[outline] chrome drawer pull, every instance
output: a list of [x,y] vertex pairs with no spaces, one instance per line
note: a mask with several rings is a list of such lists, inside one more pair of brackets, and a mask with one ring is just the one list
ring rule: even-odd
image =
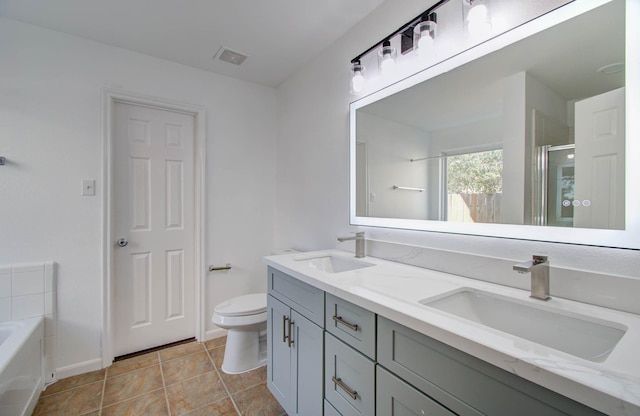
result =
[[282,332],[282,341],[283,343],[287,342],[287,339],[288,337],[286,333],[287,333],[287,327],[286,322],[290,319],[286,316],[283,316],[283,320],[282,323],[283,327]]
[[335,321],[347,327],[352,330],[357,332],[358,330],[358,325],[356,324],[351,324],[343,320],[341,316],[335,316],[335,315],[331,318]]
[[335,376],[332,376],[332,380],[336,386],[337,385],[339,387],[349,395],[352,399],[356,400],[357,398],[357,391],[355,391],[351,389],[342,382],[340,378],[336,378]]

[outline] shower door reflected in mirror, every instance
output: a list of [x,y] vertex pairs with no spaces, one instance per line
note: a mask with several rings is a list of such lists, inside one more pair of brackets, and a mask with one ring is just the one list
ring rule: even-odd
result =
[[563,146],[544,146],[540,148],[539,153],[541,159],[538,165],[542,167],[540,174],[542,182],[542,193],[540,197],[541,205],[540,210],[543,214],[541,218],[541,225],[573,227],[574,207],[575,163],[575,144]]

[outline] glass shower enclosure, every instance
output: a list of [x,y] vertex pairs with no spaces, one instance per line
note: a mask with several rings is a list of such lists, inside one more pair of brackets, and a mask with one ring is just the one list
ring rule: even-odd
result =
[[574,215],[575,157],[575,143],[566,145],[554,146],[547,145],[538,147],[537,162],[536,166],[537,172],[536,196],[537,204],[534,221],[538,225],[573,227],[574,223]]

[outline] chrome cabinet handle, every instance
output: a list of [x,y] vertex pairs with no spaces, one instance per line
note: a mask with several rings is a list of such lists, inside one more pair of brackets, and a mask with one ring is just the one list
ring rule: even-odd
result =
[[356,332],[358,331],[358,325],[356,324],[351,324],[343,320],[341,316],[335,316],[335,314],[332,318],[334,321],[343,325]]
[[288,342],[288,346],[290,347],[294,344],[294,340],[292,338],[292,333],[294,322],[293,320],[289,320],[289,325]]
[[121,238],[117,240],[116,243],[119,247],[124,247],[128,245],[128,240],[125,239],[125,238]]
[[341,378],[337,378],[334,376],[332,376],[332,380],[336,386],[337,385],[339,387],[349,395],[352,399],[356,400],[357,398],[357,391],[355,391],[350,388],[345,384],[342,382]]
[[283,336],[282,341],[283,343],[287,342],[287,337],[288,339],[287,332],[287,324],[286,324],[289,319],[287,316],[283,316],[283,318],[282,325],[283,323],[282,332]]

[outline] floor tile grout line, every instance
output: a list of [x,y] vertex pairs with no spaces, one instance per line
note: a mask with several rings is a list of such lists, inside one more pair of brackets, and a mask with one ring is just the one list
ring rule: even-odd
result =
[[[163,362],[167,362],[182,358],[186,356],[191,355],[198,353],[198,351],[196,352],[191,352],[173,357],[169,359],[163,359],[161,355],[160,354],[159,359]],[[205,344],[201,342],[194,341],[194,343],[199,344],[204,347],[205,351],[206,349]],[[171,348],[164,350],[159,350],[158,353],[165,352],[171,350]],[[181,344],[184,345],[190,345],[189,343],[187,344]]]
[[[205,373],[193,374],[185,378],[166,385],[168,387],[181,383],[185,382],[192,379],[199,377],[214,370],[215,370],[215,364],[208,353],[205,348],[205,354],[212,367],[212,369],[204,372]],[[197,353],[190,354],[188,355],[193,355],[201,353],[202,352],[195,352]],[[185,357],[187,356],[182,356]],[[174,360],[169,360],[172,361]]]
[[161,365],[163,363],[167,364],[180,359],[184,359],[186,357],[193,356],[191,355],[201,354],[202,352],[200,351],[198,352],[196,352],[183,355],[172,358],[168,360],[161,361]]
[[180,384],[205,375],[211,372],[214,372],[215,368],[215,367],[203,373],[192,375],[188,377],[167,385],[165,386],[169,387],[172,387],[178,384]]
[[185,413],[184,416],[189,416],[189,415],[205,408],[214,403],[221,402],[225,400],[226,400],[226,398],[222,398],[222,399],[215,400],[206,404],[202,405],[198,407],[188,411],[188,413]]
[[[53,393],[48,396],[52,397],[65,392],[73,391],[91,384],[102,383],[100,393],[99,408],[93,411],[96,415],[101,416],[105,413],[104,409],[132,400],[138,400],[143,396],[152,393],[158,394],[161,387],[164,395],[168,416],[172,416],[168,395],[168,388],[176,384],[202,376],[202,374],[198,374],[181,381],[168,385],[164,374],[163,363],[170,363],[175,360],[191,356],[197,354],[202,354],[198,351],[190,352],[188,348],[183,355],[179,355],[164,361],[161,355],[162,350],[156,351],[156,362],[139,368],[134,367],[129,370],[112,376],[115,371],[110,371],[111,367],[104,368],[104,373],[100,375],[100,379],[88,382]],[[131,397],[109,404],[105,406],[106,394],[106,384],[109,380],[155,367],[157,364],[160,371],[161,381],[162,385],[151,391],[142,392]],[[231,394],[230,387],[234,386],[235,380],[233,377],[226,381],[224,377],[228,376],[215,364],[220,358],[219,353],[224,352],[225,344],[213,346],[209,349],[207,344],[203,342],[198,342],[205,353],[205,357],[209,360],[210,366],[213,367],[209,372],[214,371],[220,382],[227,396],[211,402],[190,411],[190,413],[204,408],[213,403],[226,400],[228,398],[232,404],[236,415],[242,416],[236,397],[251,389],[261,386],[265,382],[258,382],[242,389]],[[232,384],[232,386],[228,386],[228,382]],[[220,388],[216,391],[220,392]]]
[[162,388],[158,388],[150,391],[143,392],[109,404],[105,406],[104,403],[104,398],[106,390],[106,381],[110,380],[124,376],[128,374],[158,366],[162,376],[162,369],[159,361],[150,366],[138,368],[117,375],[112,377],[108,377],[108,366],[105,370],[105,376],[103,388],[103,394],[100,407],[100,414],[105,407],[110,407],[132,399],[137,399],[144,395],[152,393],[157,391]]
[[44,398],[53,397],[58,395],[64,393],[84,387],[89,386],[87,385],[98,383],[102,381],[103,383],[104,379],[102,376],[102,380],[96,380],[82,384],[72,387],[53,393],[46,395],[40,395],[39,398]]
[[[226,396],[225,398],[219,399],[205,404],[197,408],[191,410],[183,416],[190,416],[188,415],[198,411],[205,408],[213,403],[220,402],[226,400]],[[216,367],[215,364],[207,349],[206,345],[203,342],[202,344],[207,355],[215,371]],[[216,370],[216,375],[222,380],[218,373]],[[231,400],[231,398],[227,390],[227,395],[229,396],[229,400]],[[236,408],[234,404],[235,411],[238,412],[237,406]],[[198,377],[197,375],[193,378]]]
[[162,363],[160,355],[160,351],[157,351],[159,364],[161,378],[162,380],[163,391],[166,405],[167,409],[167,416],[171,416],[171,411],[167,392],[167,388],[164,375]]
[[219,371],[211,355],[205,346],[205,348],[206,352],[222,384],[238,415],[243,416],[242,415],[235,401],[235,400],[229,391],[224,380]]
[[131,370],[120,373],[110,377],[107,377],[107,379],[111,379],[123,376],[128,374],[134,372],[147,369],[155,366],[160,364],[161,363],[157,362],[150,365],[131,369]]
[[[242,393],[266,383],[266,381],[262,382],[262,381],[241,390],[234,392],[234,395],[238,395],[238,394]],[[251,371],[253,371],[252,369]]]
[[163,389],[160,386],[159,388],[149,391],[134,395],[118,401],[116,402],[110,403],[105,406],[104,405],[101,409],[114,406],[130,400],[139,399],[139,398],[148,394],[154,393]]

